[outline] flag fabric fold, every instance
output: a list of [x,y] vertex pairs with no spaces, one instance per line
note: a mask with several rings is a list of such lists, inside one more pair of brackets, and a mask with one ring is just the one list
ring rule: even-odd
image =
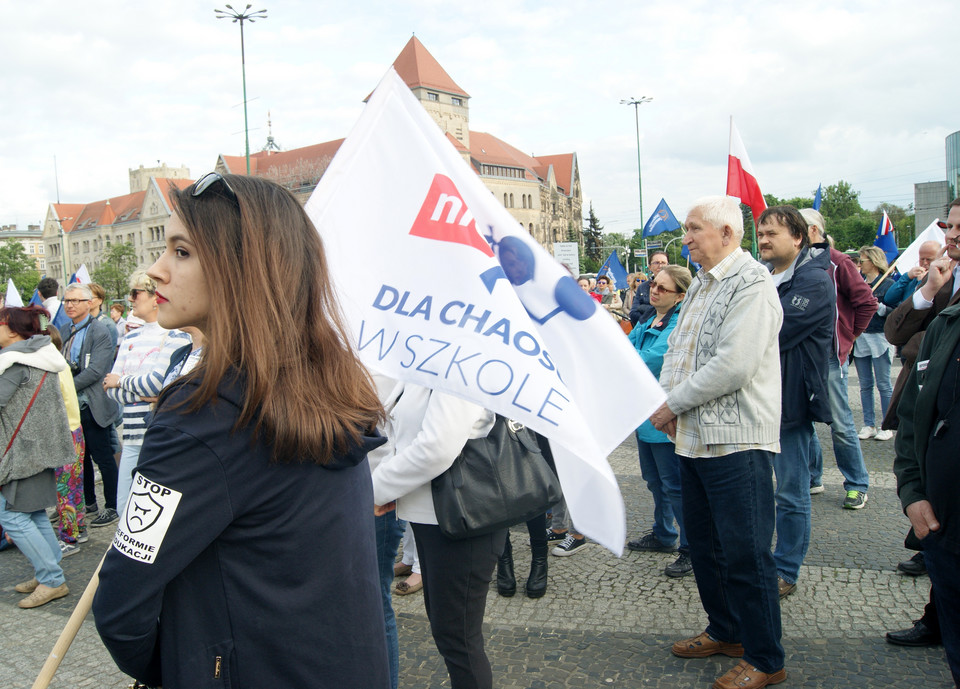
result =
[[942,229],[938,226],[939,219],[936,219],[920,233],[909,246],[904,249],[897,260],[897,269],[902,274],[907,272],[913,267],[919,265],[919,248],[921,244],[927,241],[934,241],[938,243],[941,248],[945,244],[944,239],[945,235]]
[[598,276],[602,275],[606,275],[614,280],[617,289],[624,289],[628,288],[627,273],[616,254],[616,251],[612,251],[610,255],[597,273]]
[[24,306],[22,298],[14,284],[12,278],[8,278],[8,282],[6,292],[4,304],[9,307],[14,307],[21,308]]
[[888,216],[887,212],[884,210],[879,224],[874,245],[883,250],[886,256],[888,263],[892,263],[897,258],[898,250],[894,231],[894,227]]
[[822,183],[820,183],[816,191],[812,207],[815,210],[819,211],[822,204]]
[[643,238],[657,235],[663,232],[673,231],[681,228],[681,224],[677,219],[663,197],[657,207],[644,226],[642,233]]
[[755,224],[761,213],[766,209],[766,204],[754,173],[753,168],[740,135],[731,116],[730,121],[730,145],[729,150],[726,195],[738,198],[751,209]]
[[[606,458],[666,397],[616,324],[494,198],[391,67],[369,99],[358,122],[337,153],[305,207],[324,241],[330,272],[352,342],[365,365],[382,374],[462,397],[520,422],[549,438],[571,515],[578,529],[619,555],[625,538],[625,511],[616,480]],[[355,280],[358,259],[374,279]],[[601,357],[594,348],[598,338],[605,343]]]

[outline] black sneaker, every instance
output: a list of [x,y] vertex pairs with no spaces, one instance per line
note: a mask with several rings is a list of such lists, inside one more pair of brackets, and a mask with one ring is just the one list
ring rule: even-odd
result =
[[99,510],[97,505],[90,506],[88,505],[85,509],[85,515],[92,516],[98,514]]
[[923,551],[913,555],[909,560],[898,563],[897,570],[902,573],[911,576],[920,576],[927,573],[927,569],[925,564]]
[[576,539],[572,534],[568,534],[560,544],[552,549],[551,554],[561,557],[570,556],[587,544],[586,538]]
[[664,572],[668,577],[679,578],[687,576],[693,573],[693,568],[688,554],[681,551],[675,561],[666,566]]
[[661,542],[652,532],[649,532],[637,540],[629,541],[627,544],[628,549],[633,551],[652,552],[662,552],[671,553],[677,550],[676,545],[667,545]]
[[549,528],[546,531],[546,538],[548,543],[553,542],[563,541],[567,537],[568,531],[563,531],[558,533]]
[[89,526],[94,528],[105,527],[116,523],[119,519],[118,514],[115,509],[105,508],[96,518],[92,520]]

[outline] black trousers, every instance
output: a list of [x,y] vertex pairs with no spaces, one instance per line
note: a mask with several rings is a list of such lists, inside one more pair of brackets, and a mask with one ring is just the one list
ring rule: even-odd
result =
[[491,666],[485,653],[482,626],[487,594],[497,560],[505,546],[506,530],[463,540],[452,540],[444,536],[437,525],[412,523],[422,572],[424,601],[434,641],[446,664],[451,681],[451,689],[493,689]]
[[84,469],[84,490],[86,507],[97,508],[93,462],[95,462],[100,471],[106,508],[115,510],[117,506],[118,466],[114,456],[111,439],[112,426],[104,427],[99,426],[88,408],[84,407],[81,411],[81,421],[85,442]]

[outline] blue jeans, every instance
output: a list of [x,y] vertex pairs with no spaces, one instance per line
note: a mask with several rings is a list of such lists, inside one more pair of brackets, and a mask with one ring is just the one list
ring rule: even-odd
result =
[[796,583],[800,569],[808,549],[811,532],[811,511],[809,461],[810,438],[814,434],[813,423],[805,422],[798,426],[781,430],[780,442],[782,451],[773,458],[773,466],[777,481],[775,495],[777,540],[774,557],[778,574],[788,583]]
[[881,404],[881,420],[885,417],[891,400],[893,388],[891,381],[891,357],[888,349],[881,357],[854,357],[859,380],[861,401],[863,410],[864,426],[877,427],[876,421],[873,388],[874,390],[874,373],[876,377],[876,387],[879,392]]
[[7,500],[0,493],[0,524],[35,569],[35,577],[40,584],[55,588],[65,583],[63,572],[59,565],[62,555],[60,547],[45,510],[28,513],[7,510]]
[[683,496],[683,512],[690,548],[690,555],[702,605],[708,617],[707,633],[716,640],[744,644],[744,660],[766,673],[778,672],[784,665],[784,652],[781,642],[781,621],[776,568],[770,547],[775,525],[774,489],[772,483],[772,452],[751,450],[716,458],[680,458],[680,471]]
[[[844,490],[868,492],[869,480],[848,399],[848,366],[845,361],[842,366],[832,355],[829,361],[828,380],[828,392],[832,417],[831,432],[837,466],[844,477]],[[810,445],[810,469],[811,485],[822,485],[823,457],[817,434],[813,433]]]
[[399,652],[398,635],[395,616],[392,606],[392,589],[394,577],[394,567],[398,546],[404,530],[404,521],[397,519],[395,510],[375,518],[377,555],[383,607],[391,683],[392,689],[397,689],[399,672]]
[[[680,549],[689,550],[683,522],[679,467],[679,459],[675,452],[673,443],[647,443],[637,439],[638,450],[641,473],[654,500],[654,518],[652,532],[662,544],[671,545],[676,542],[679,533]],[[676,520],[678,528],[674,528],[674,520]]]
[[939,620],[941,635],[950,669],[955,683],[960,687],[960,579],[956,574],[960,567],[960,554],[943,547],[941,534],[933,532],[923,540],[924,559],[930,577],[933,593],[936,599],[936,609]]

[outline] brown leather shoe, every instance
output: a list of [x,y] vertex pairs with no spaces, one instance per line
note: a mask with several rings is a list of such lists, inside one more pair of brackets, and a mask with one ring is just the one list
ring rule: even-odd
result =
[[38,587],[39,583],[37,579],[33,578],[31,580],[19,583],[14,587],[15,591],[22,594],[30,594]]
[[716,680],[713,685],[713,689],[757,689],[785,681],[787,675],[784,667],[774,673],[763,673],[745,661],[741,660],[738,665]]
[[43,585],[38,585],[36,589],[28,596],[20,601],[17,605],[21,608],[27,609],[41,606],[53,600],[64,597],[69,594],[69,589],[65,583],[54,588]]
[[778,588],[779,598],[782,599],[793,593],[797,587],[796,583],[791,584],[787,582],[782,578],[778,576]]
[[702,658],[717,654],[722,654],[732,657],[742,657],[744,650],[740,643],[730,643],[714,640],[705,631],[695,637],[678,641],[673,644],[672,651],[675,656],[686,658]]

